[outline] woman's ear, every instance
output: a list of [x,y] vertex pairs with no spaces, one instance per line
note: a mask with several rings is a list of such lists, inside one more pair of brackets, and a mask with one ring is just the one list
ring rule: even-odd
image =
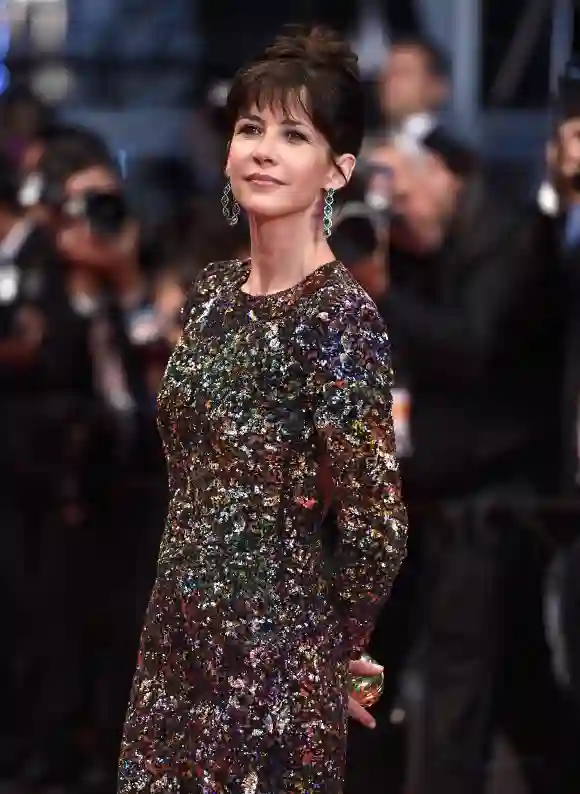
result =
[[356,165],[356,158],[350,154],[344,154],[335,158],[330,170],[328,180],[324,187],[326,191],[331,188],[335,190],[339,190],[345,187],[350,181]]

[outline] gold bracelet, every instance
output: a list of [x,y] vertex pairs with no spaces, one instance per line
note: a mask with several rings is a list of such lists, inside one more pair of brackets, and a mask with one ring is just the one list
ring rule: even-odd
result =
[[[366,708],[375,704],[381,697],[384,687],[384,673],[382,670],[379,674],[367,676],[351,675],[349,688],[350,694],[360,705]],[[362,654],[361,659],[369,663],[377,664],[374,659],[366,654]]]

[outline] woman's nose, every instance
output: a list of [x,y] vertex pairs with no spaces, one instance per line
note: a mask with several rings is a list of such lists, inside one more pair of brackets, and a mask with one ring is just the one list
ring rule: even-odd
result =
[[276,158],[276,143],[273,136],[266,133],[264,133],[257,142],[254,150],[253,155],[258,163],[273,162]]

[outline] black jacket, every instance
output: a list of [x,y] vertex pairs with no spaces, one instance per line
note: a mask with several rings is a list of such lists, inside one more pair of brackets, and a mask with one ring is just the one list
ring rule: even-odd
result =
[[21,290],[12,310],[15,316],[20,308],[27,306],[32,307],[43,317],[44,323],[43,341],[33,362],[24,368],[16,368],[6,365],[0,365],[0,391],[2,399],[14,398],[21,399],[30,395],[38,399],[44,395],[90,389],[91,375],[87,343],[86,324],[71,309],[66,290],[64,266],[57,256],[51,241],[41,228],[32,228],[13,261],[21,275]]
[[392,250],[391,265],[391,287],[383,308],[392,342],[395,365],[410,387],[412,402],[411,429],[414,454],[404,467],[407,484],[422,497],[459,495],[484,485],[519,476],[528,477],[536,484],[551,490],[559,475],[563,297],[561,273],[554,255],[554,227],[535,211],[516,211],[501,205],[476,178],[464,190],[453,229],[441,251],[427,261],[418,261]]
[[[565,310],[567,322],[566,326],[563,407],[562,415],[563,421],[563,483],[564,491],[570,493],[577,490],[579,483],[580,466],[578,456],[578,424],[580,416],[580,246],[568,251],[561,251],[561,266],[567,283]],[[551,222],[558,231],[561,225],[556,219]]]
[[13,260],[21,274],[21,289],[13,308],[15,322],[18,310],[25,307],[33,308],[43,319],[44,328],[43,339],[33,359],[24,365],[0,364],[0,470],[13,472],[32,471],[57,472],[65,454],[67,431],[80,415],[84,415],[92,394],[92,375],[87,339],[87,324],[72,311],[66,292],[63,267],[50,241],[40,228],[31,231]]

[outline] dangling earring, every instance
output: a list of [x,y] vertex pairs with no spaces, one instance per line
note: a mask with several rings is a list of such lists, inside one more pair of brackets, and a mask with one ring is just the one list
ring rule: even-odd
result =
[[[231,183],[229,180],[225,184],[221,200],[222,210],[223,215],[230,226],[235,226],[239,219],[240,211],[240,207],[232,192]],[[231,209],[230,206],[230,197],[231,199]]]
[[333,188],[329,188],[325,196],[323,214],[323,233],[325,238],[329,238],[332,232],[333,214],[333,208],[335,191]]

